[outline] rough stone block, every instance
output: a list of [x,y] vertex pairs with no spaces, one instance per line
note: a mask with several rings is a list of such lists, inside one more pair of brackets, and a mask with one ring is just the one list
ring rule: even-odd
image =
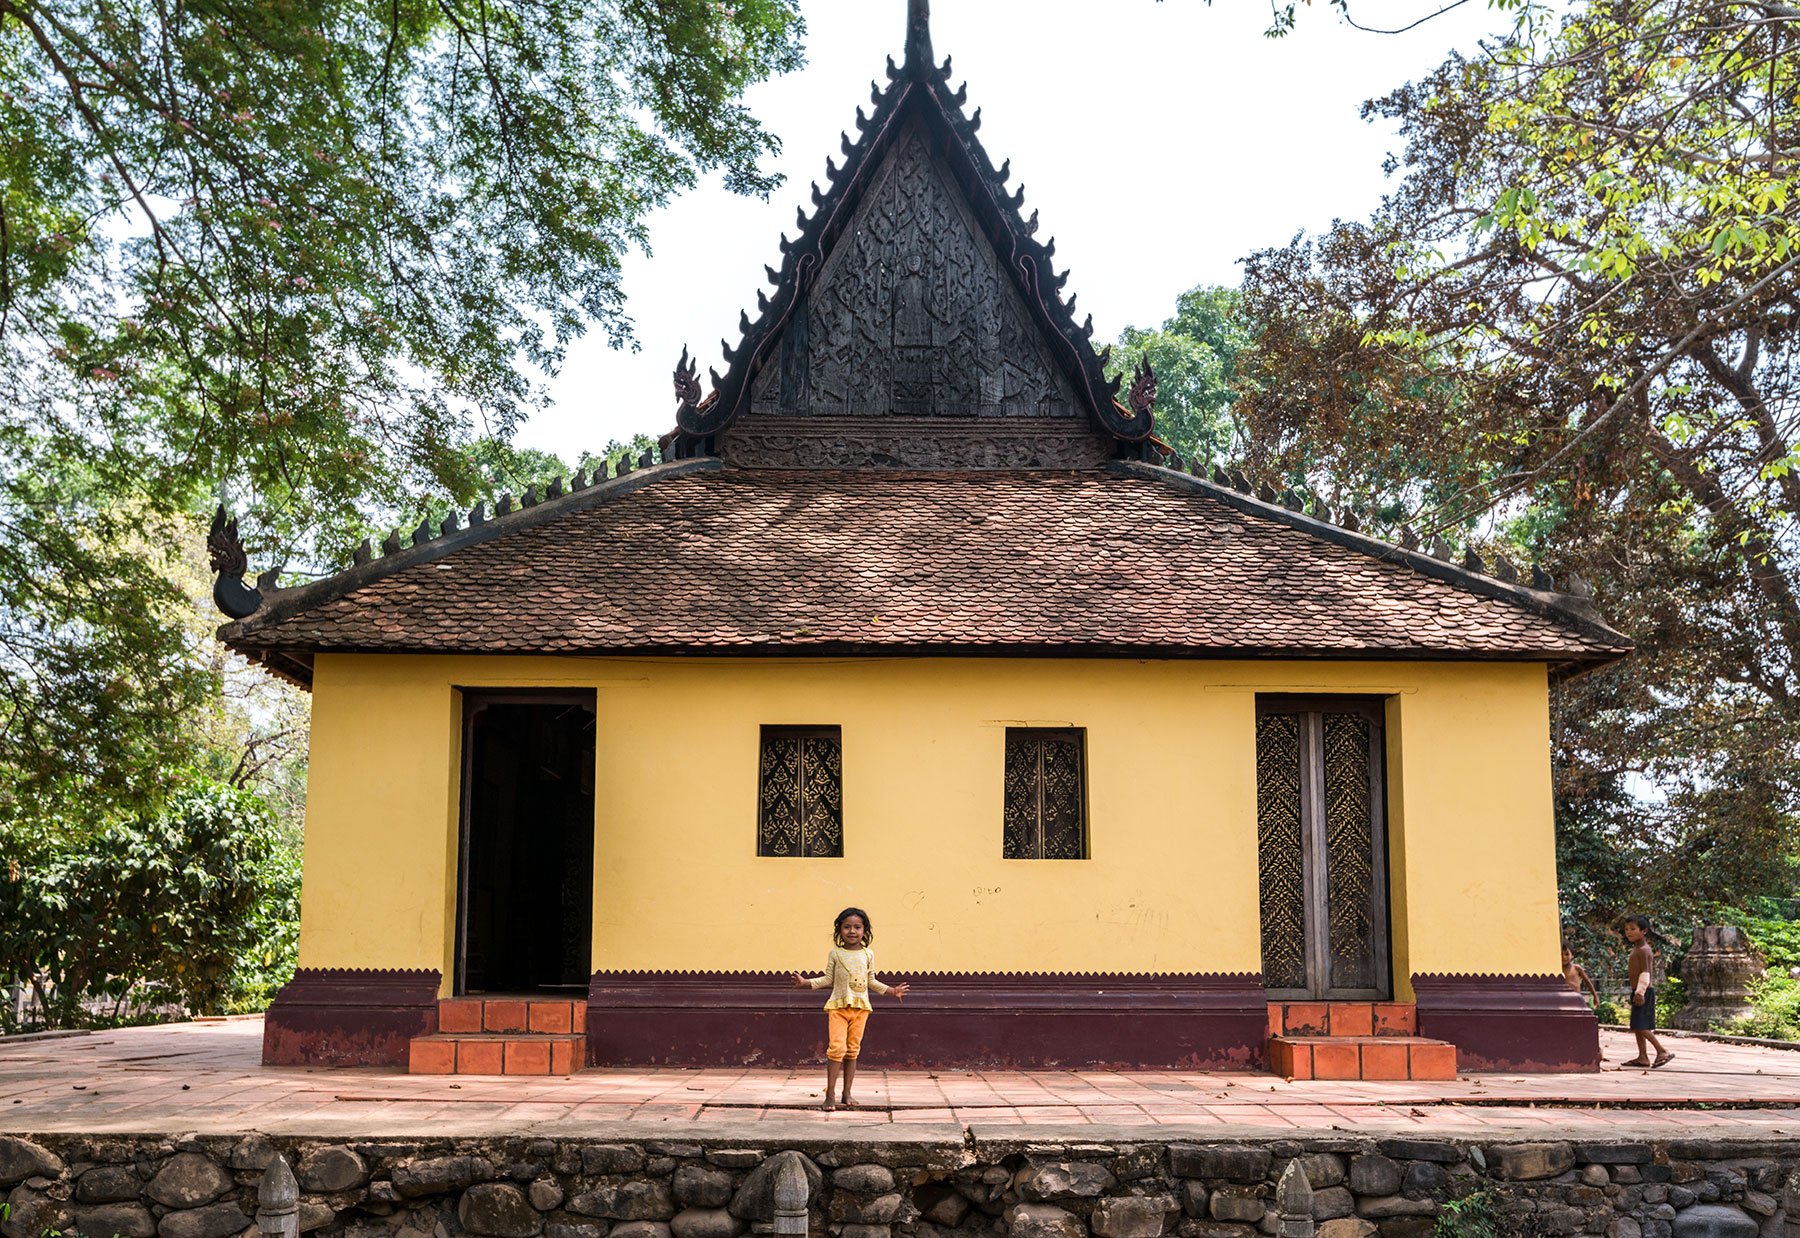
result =
[[1167,1224],[1178,1211],[1179,1205],[1172,1195],[1103,1198],[1096,1203],[1090,1218],[1090,1227],[1097,1238],[1160,1238]]
[[91,1207],[76,1208],[74,1216],[74,1231],[89,1238],[153,1238],[157,1231],[157,1224],[147,1208],[138,1202],[122,1203],[114,1202]]
[[1642,1238],[1641,1228],[1637,1220],[1629,1217],[1615,1217],[1607,1223],[1605,1231],[1605,1238]]
[[625,1221],[666,1221],[674,1216],[677,1210],[668,1182],[658,1181],[626,1180],[599,1185],[593,1190],[577,1196],[568,1203],[569,1210],[585,1215]]
[[130,1201],[137,1201],[143,1189],[143,1182],[133,1169],[124,1165],[107,1165],[95,1167],[82,1174],[75,1184],[74,1197],[79,1203],[96,1204]]
[[1412,1199],[1436,1197],[1444,1191],[1449,1179],[1448,1173],[1440,1163],[1424,1161],[1414,1161],[1407,1166],[1403,1178],[1402,1193]]
[[608,1238],[671,1238],[672,1231],[668,1223],[660,1221],[629,1221],[612,1227]]
[[265,1136],[253,1133],[239,1140],[233,1147],[226,1160],[227,1167],[236,1170],[262,1171],[272,1164],[276,1151],[272,1142]]
[[606,1238],[606,1226],[604,1222],[564,1221],[551,1221],[546,1224],[544,1238]]
[[1243,1183],[1261,1182],[1268,1176],[1273,1154],[1266,1148],[1220,1145],[1171,1145],[1170,1150],[1171,1171],[1176,1177],[1214,1179]]
[[543,1178],[531,1182],[527,1189],[527,1197],[533,1207],[540,1211],[548,1212],[560,1207],[565,1198],[565,1193],[560,1185],[553,1179]]
[[722,1169],[707,1165],[689,1163],[676,1168],[671,1181],[675,1200],[686,1208],[717,1208],[725,1206],[731,1198],[734,1188],[733,1176]]
[[971,1209],[970,1201],[962,1194],[953,1190],[946,1190],[941,1197],[930,1202],[923,1215],[928,1222],[949,1228],[956,1228]]
[[1582,1143],[1575,1146],[1577,1161],[1584,1164],[1620,1165],[1641,1165],[1650,1163],[1653,1151],[1649,1145],[1638,1143]]
[[1056,1161],[1039,1164],[1026,1171],[1018,1187],[1021,1197],[1028,1201],[1041,1202],[1072,1198],[1090,1198],[1102,1196],[1116,1185],[1116,1177],[1103,1167],[1089,1162]]
[[725,1169],[748,1169],[753,1168],[762,1162],[766,1155],[761,1149],[710,1149],[705,1152],[705,1159],[710,1163]]
[[1381,1153],[1398,1160],[1422,1160],[1448,1164],[1455,1163],[1464,1159],[1462,1151],[1456,1144],[1445,1142],[1396,1138],[1379,1141],[1378,1148]]
[[1181,1238],[1254,1238],[1258,1231],[1255,1227],[1247,1224],[1231,1223],[1193,1219],[1185,1219],[1180,1222],[1177,1231]]
[[1266,1201],[1255,1193],[1225,1188],[1214,1192],[1210,1202],[1210,1210],[1213,1220],[1252,1223],[1260,1222],[1267,1208]]
[[524,1192],[511,1183],[486,1183],[470,1187],[458,1200],[457,1219],[464,1230],[481,1238],[534,1238],[543,1229],[543,1218],[531,1205]]
[[685,1208],[671,1220],[670,1227],[675,1238],[735,1238],[745,1227],[743,1222],[734,1217],[723,1207]]
[[160,1220],[157,1231],[161,1238],[228,1238],[241,1232],[252,1222],[236,1203],[226,1202],[195,1208],[168,1212]]
[[332,1193],[350,1190],[363,1184],[367,1179],[368,1173],[361,1156],[348,1147],[331,1146],[313,1150],[305,1155],[295,1169],[296,1180],[304,1190],[323,1193]]
[[1436,1205],[1430,1200],[1413,1200],[1400,1195],[1391,1195],[1383,1197],[1371,1197],[1359,1199],[1356,1210],[1364,1218],[1378,1220],[1397,1217],[1418,1216],[1428,1216],[1434,1213]]
[[581,1148],[582,1172],[589,1175],[635,1173],[644,1169],[648,1161],[643,1148],[633,1145],[587,1145]]
[[403,1161],[393,1167],[390,1180],[398,1194],[404,1198],[416,1198],[464,1189],[474,1180],[474,1167],[469,1157],[439,1157]]
[[1369,1238],[1377,1232],[1376,1224],[1364,1219],[1355,1217],[1325,1219],[1318,1225],[1315,1238]]
[[144,1192],[154,1201],[170,1208],[187,1209],[210,1203],[217,1199],[234,1185],[229,1173],[208,1157],[195,1152],[181,1152],[169,1158],[150,1181]]
[[0,1135],[0,1186],[10,1186],[33,1176],[57,1177],[64,1171],[65,1165],[61,1159],[43,1147],[29,1140],[13,1136]]
[[830,1206],[831,1219],[838,1222],[858,1224],[890,1224],[899,1218],[904,1202],[904,1197],[897,1193],[891,1193],[868,1199],[856,1197],[847,1192],[833,1194]]
[[1193,1180],[1186,1180],[1181,1185],[1181,1195],[1183,1211],[1189,1217],[1199,1219],[1207,1216],[1209,1195],[1203,1183]]
[[1371,1154],[1354,1157],[1349,1164],[1348,1179],[1351,1190],[1358,1195],[1376,1196],[1394,1194],[1400,1192],[1403,1181],[1403,1170],[1397,1162],[1385,1155]]
[[1566,1143],[1522,1143],[1492,1145],[1487,1150],[1487,1157],[1495,1176],[1512,1181],[1532,1181],[1553,1178],[1571,1169],[1576,1162],[1573,1147]]
[[1341,1186],[1331,1186],[1313,1192],[1312,1216],[1316,1220],[1323,1220],[1352,1217],[1355,1210],[1355,1198],[1350,1190]]
[[890,1169],[882,1165],[865,1163],[854,1165],[833,1171],[833,1183],[838,1189],[865,1194],[881,1194],[894,1190],[894,1176]]
[[1758,1238],[1759,1224],[1742,1210],[1730,1205],[1701,1203],[1681,1211],[1672,1222],[1673,1238]]
[[1021,1203],[1007,1210],[1005,1214],[1008,1238],[1088,1238],[1087,1226],[1075,1215],[1054,1205],[1041,1203]]

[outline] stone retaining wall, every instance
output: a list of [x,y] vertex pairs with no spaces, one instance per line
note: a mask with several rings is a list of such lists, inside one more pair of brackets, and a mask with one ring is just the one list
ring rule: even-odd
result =
[[5,1238],[40,1238],[48,1230],[105,1238],[254,1238],[258,1183],[279,1152],[292,1164],[300,1187],[299,1230],[323,1238],[728,1238],[770,1231],[776,1152],[797,1148],[810,1186],[811,1231],[820,1238],[1248,1238],[1277,1233],[1276,1182],[1296,1157],[1310,1182],[1316,1238],[1430,1238],[1479,1238],[1478,1217],[1491,1216],[1500,1234],[1637,1238],[1800,1238],[1800,1142],[1738,1141],[1472,1143],[1405,1139],[1321,1138],[1219,1143],[833,1140],[811,1139],[747,1147],[744,1140],[607,1142],[543,1138],[331,1141],[255,1135],[226,1137],[0,1136],[0,1192],[6,1196]]

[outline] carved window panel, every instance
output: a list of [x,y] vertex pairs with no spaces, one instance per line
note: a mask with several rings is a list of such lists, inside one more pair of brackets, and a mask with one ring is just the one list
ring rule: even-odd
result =
[[766,726],[762,728],[759,784],[758,855],[774,857],[841,857],[843,853],[842,766],[841,727]]
[[1356,698],[1265,698],[1258,699],[1257,746],[1259,893],[1264,979],[1270,993],[1283,997],[1362,999],[1387,996],[1390,984],[1385,835],[1383,712],[1381,702]]
[[1005,740],[1003,854],[1006,859],[1084,859],[1087,854],[1085,799],[1085,732],[1080,729],[1007,728]]

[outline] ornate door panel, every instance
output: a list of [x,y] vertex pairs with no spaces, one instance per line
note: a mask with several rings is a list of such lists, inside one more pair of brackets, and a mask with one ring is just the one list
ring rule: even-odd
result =
[[1266,697],[1258,700],[1257,738],[1259,879],[1263,969],[1266,987],[1277,997],[1363,1000],[1385,997],[1390,993],[1381,703],[1356,699]]

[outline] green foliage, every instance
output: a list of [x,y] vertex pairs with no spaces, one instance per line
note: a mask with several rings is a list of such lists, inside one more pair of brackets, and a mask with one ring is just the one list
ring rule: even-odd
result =
[[1117,342],[1107,371],[1129,383],[1139,361],[1147,357],[1157,378],[1156,434],[1186,459],[1208,464],[1224,460],[1233,441],[1235,425],[1231,417],[1237,356],[1249,342],[1238,291],[1204,284],[1178,296],[1175,314],[1154,331],[1127,326]]
[[197,1013],[220,1012],[255,996],[256,986],[269,984],[284,966],[290,972],[297,869],[265,805],[245,791],[191,777],[156,816],[111,822],[90,834],[66,833],[32,839],[11,854],[0,878],[0,975],[27,977],[50,1026],[76,1026],[104,1013],[105,1002],[116,1013],[139,986],[147,985]]
[[1752,985],[1750,998],[1754,1011],[1751,1015],[1716,1029],[1734,1035],[1783,1040],[1800,1040],[1800,982],[1790,978],[1785,971],[1771,971]]
[[1800,474],[1792,467],[1800,424],[1800,252],[1796,18],[1697,0],[1585,0],[1556,13],[1514,5],[1512,37],[1366,106],[1398,125],[1406,143],[1395,188],[1372,217],[1249,259],[1243,301],[1256,341],[1239,359],[1238,403],[1253,467],[1308,481],[1335,508],[1350,507],[1392,534],[1403,524],[1589,580],[1604,616],[1639,645],[1624,664],[1557,686],[1552,728],[1566,912],[1596,946],[1622,914],[1648,910],[1679,939],[1709,906],[1793,889],[1800,844],[1800,564],[1791,530],[1800,522]]
[[[1684,982],[1678,976],[1666,975],[1656,986],[1656,1010],[1657,1026],[1662,1027],[1671,1027],[1674,1015],[1686,1006],[1688,998]],[[1626,1005],[1631,1000],[1627,996]]]
[[1499,1221],[1494,1208],[1494,1198],[1489,1190],[1482,1189],[1459,1198],[1446,1201],[1439,1210],[1434,1222],[1434,1238],[1497,1238],[1499,1232]]

